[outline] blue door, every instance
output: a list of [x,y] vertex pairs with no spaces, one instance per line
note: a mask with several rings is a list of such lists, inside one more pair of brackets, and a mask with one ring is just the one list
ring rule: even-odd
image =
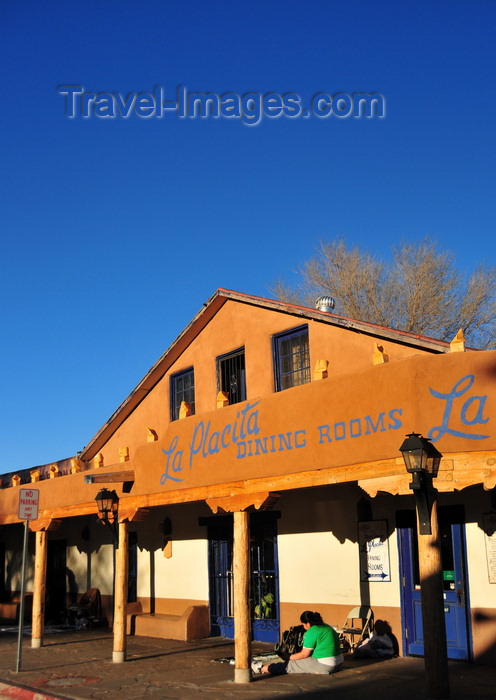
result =
[[[250,602],[252,614],[252,636],[255,641],[275,643],[279,641],[279,619],[277,537],[275,513],[253,513],[250,519],[250,559],[251,567],[250,590]],[[233,599],[232,518],[227,516],[210,519],[208,526],[209,544],[209,572],[211,631],[212,636],[234,637]]]
[[[438,509],[443,573],[444,603],[448,658],[466,660],[470,659],[470,643],[465,556],[463,511],[459,508],[448,507]],[[402,581],[402,589],[403,646],[406,655],[417,655],[421,657],[424,653],[420,585],[418,565],[417,535],[413,511],[410,516],[401,518],[398,527]]]

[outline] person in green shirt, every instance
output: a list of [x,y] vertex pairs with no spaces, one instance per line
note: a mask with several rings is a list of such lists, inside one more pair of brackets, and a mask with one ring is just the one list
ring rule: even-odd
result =
[[325,623],[318,612],[305,611],[300,615],[300,620],[305,630],[302,650],[291,655],[288,661],[266,665],[252,670],[273,675],[284,673],[298,673],[329,674],[342,670],[344,661],[340,647],[339,636],[333,627]]

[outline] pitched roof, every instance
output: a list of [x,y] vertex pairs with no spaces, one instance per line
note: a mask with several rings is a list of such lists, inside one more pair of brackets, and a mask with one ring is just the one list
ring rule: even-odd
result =
[[353,320],[333,313],[264,298],[219,288],[203,305],[201,309],[151,368],[137,386],[120,405],[83,450],[80,456],[82,460],[89,460],[97,453],[109,438],[134,410],[166,373],[170,367],[212,319],[224,304],[229,301],[256,306],[300,318],[309,319],[395,342],[435,353],[443,353],[449,351],[449,343],[419,335],[387,328],[376,324]]

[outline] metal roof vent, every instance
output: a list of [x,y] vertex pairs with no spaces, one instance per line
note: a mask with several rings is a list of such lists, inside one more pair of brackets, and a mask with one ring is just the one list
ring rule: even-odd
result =
[[333,298],[329,296],[320,296],[315,302],[315,308],[320,311],[329,312],[333,310],[335,306],[335,302]]

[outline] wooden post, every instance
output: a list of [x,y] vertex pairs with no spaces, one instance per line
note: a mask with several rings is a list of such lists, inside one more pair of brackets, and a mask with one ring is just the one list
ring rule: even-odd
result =
[[434,490],[432,495],[431,522],[431,534],[420,534],[419,522],[417,518],[419,569],[421,589],[421,599],[424,645],[424,659],[427,681],[428,699],[441,699],[450,698],[449,681],[443,587],[441,552],[436,498],[437,494]]
[[32,631],[31,644],[32,648],[40,648],[43,642],[45,602],[46,584],[47,554],[47,541],[48,539],[46,530],[40,530],[35,533],[36,542],[33,598],[32,617]]
[[119,530],[118,548],[116,550],[116,562],[114,604],[113,641],[113,663],[120,663],[126,660],[126,636],[127,614],[128,572],[128,529],[127,522],[120,522],[118,526]]
[[251,622],[249,592],[250,579],[249,514],[245,511],[235,511],[234,516],[233,576],[234,592],[234,623],[235,645],[235,670],[234,681],[240,683],[247,683],[251,681]]

